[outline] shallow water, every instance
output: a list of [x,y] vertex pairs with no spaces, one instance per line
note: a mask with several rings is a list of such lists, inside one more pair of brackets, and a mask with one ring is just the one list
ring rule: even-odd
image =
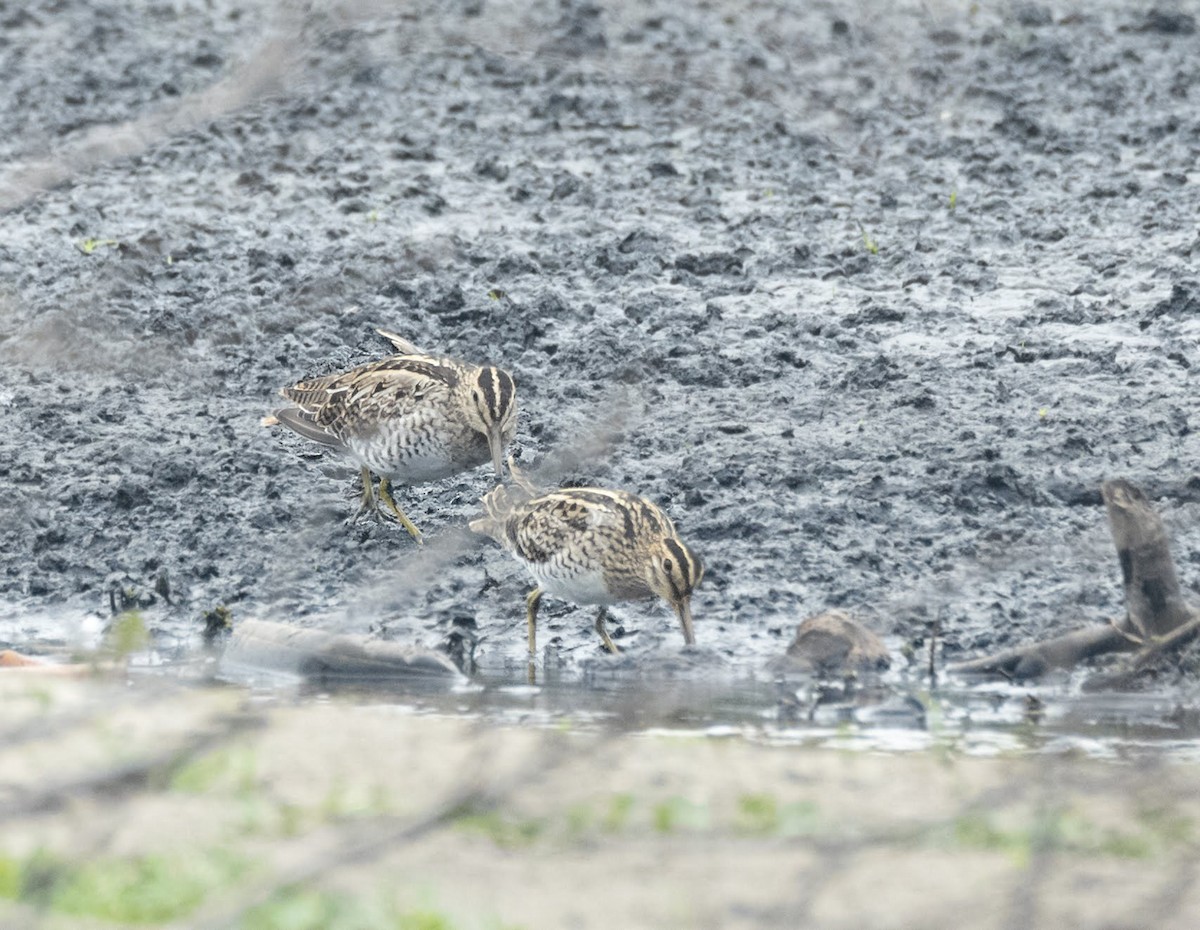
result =
[[[572,660],[549,647],[532,667],[515,647],[457,679],[394,677],[386,680],[348,677],[307,678],[288,668],[264,667],[261,650],[246,663],[234,649],[227,654],[202,647],[197,637],[157,636],[157,649],[131,655],[127,671],[132,685],[143,679],[176,679],[197,686],[219,682],[246,689],[258,700],[340,700],[407,713],[465,717],[495,724],[747,740],[761,744],[891,752],[934,750],[977,756],[1072,753],[1120,762],[1154,757],[1200,762],[1200,702],[1194,689],[1176,681],[1166,688],[1130,693],[1084,693],[1085,674],[1056,673],[1041,683],[1012,683],[986,678],[941,677],[931,689],[925,666],[903,665],[877,676],[840,680],[760,671],[752,676],[709,650],[664,648],[654,669],[627,656],[613,658],[591,649],[592,657]],[[0,648],[21,648],[57,661],[91,655],[103,639],[104,624],[96,618],[80,617],[69,623],[45,616],[0,625]],[[892,637],[887,644],[897,654],[900,644]]]
[[1076,753],[1089,757],[1125,761],[1148,758],[1200,761],[1200,705],[1167,693],[1084,695],[1069,681],[1032,687],[995,683],[979,685],[956,681],[932,690],[906,672],[869,683],[680,674],[662,677],[634,671],[593,670],[583,675],[537,674],[515,663],[509,668],[484,669],[468,681],[444,685],[433,682],[310,681],[222,665],[221,677],[267,696],[297,695],[310,699],[343,699],[407,713],[465,716],[499,724],[746,740],[757,743],[885,752],[934,750],[978,756]]

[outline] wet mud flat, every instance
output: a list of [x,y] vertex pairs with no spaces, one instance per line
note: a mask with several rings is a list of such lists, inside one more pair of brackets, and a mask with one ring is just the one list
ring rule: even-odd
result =
[[[421,551],[393,524],[354,524],[350,469],[258,424],[279,385],[382,355],[376,324],[403,333],[420,346],[505,365],[517,378],[523,409],[517,455],[545,483],[597,483],[634,489],[663,504],[708,565],[695,605],[699,667],[750,674],[781,649],[801,616],[837,606],[917,649],[936,618],[947,658],[997,648],[1117,614],[1122,591],[1100,509],[1099,482],[1120,473],[1146,489],[1166,519],[1185,586],[1200,585],[1200,453],[1193,391],[1199,312],[1195,88],[1200,42],[1194,16],[1132,4],[955,6],[936,4],[703,5],[475,2],[309,9],[221,1],[210,5],[30,3],[7,18],[0,62],[13,90],[0,105],[0,398],[9,428],[0,451],[0,588],[3,640],[72,639],[123,609],[140,609],[163,647],[191,643],[207,610],[435,645],[459,627],[495,662],[521,657],[525,577],[500,552],[464,529],[489,481],[483,472],[405,493],[401,502],[430,538]],[[682,653],[668,613],[631,606],[610,623],[634,663],[674,662]],[[603,664],[587,612],[548,603],[542,613],[553,662]]]
[[[1059,633],[1119,614],[1123,591],[1098,489],[1119,475],[1146,491],[1166,523],[1183,586],[1200,585],[1200,455],[1193,384],[1200,322],[1196,12],[1108,1],[1084,4],[479,2],[327,5],[33,1],[0,10],[0,405],[0,644],[73,650],[102,640],[113,616],[141,615],[158,672],[69,681],[2,675],[0,923],[18,927],[141,924],[224,927],[306,908],[327,924],[459,926],[1195,926],[1195,651],[1143,694],[1080,697],[1070,675],[1034,687],[929,685],[922,673],[935,620],[938,663]],[[522,399],[517,459],[542,482],[623,486],[661,502],[708,565],[695,602],[698,648],[684,651],[667,610],[633,605],[613,611],[620,660],[601,655],[588,611],[544,604],[537,685],[526,682],[522,572],[465,526],[491,482],[484,471],[401,495],[429,542],[420,550],[397,525],[353,522],[353,471],[305,444],[260,428],[278,386],[382,355],[381,325],[421,345],[512,370]],[[447,640],[473,650],[480,669],[461,689],[427,693],[199,687],[174,680],[195,658],[204,616],[233,615],[434,648]],[[895,659],[881,704],[827,700],[808,682],[782,691],[764,670],[804,615],[843,607],[884,635]]]

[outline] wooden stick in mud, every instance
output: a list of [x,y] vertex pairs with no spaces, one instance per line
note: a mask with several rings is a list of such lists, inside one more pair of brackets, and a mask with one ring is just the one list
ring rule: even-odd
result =
[[1164,525],[1142,491],[1123,478],[1103,483],[1102,492],[1122,571],[1129,625],[1140,632],[1145,639],[1165,635],[1191,619],[1192,611],[1182,599]]
[[1114,622],[1107,625],[1080,630],[1044,641],[1010,649],[990,656],[951,665],[949,671],[955,674],[977,675],[994,673],[1021,680],[1037,677],[1055,668],[1068,668],[1095,655],[1136,649],[1136,642]]
[[1200,614],[1163,637],[1154,639],[1138,652],[1123,668],[1116,671],[1097,674],[1088,679],[1084,684],[1084,691],[1098,691],[1126,687],[1136,680],[1140,672],[1160,657],[1191,642],[1200,632]]
[[1182,598],[1164,525],[1143,492],[1123,478],[1105,482],[1101,490],[1121,567],[1126,597],[1127,616],[1106,626],[1090,628],[951,666],[950,672],[962,674],[996,673],[1019,679],[1034,678],[1053,668],[1069,668],[1095,655],[1142,648],[1122,674],[1101,677],[1100,682],[1122,682],[1159,656],[1190,641],[1200,630],[1200,617]]

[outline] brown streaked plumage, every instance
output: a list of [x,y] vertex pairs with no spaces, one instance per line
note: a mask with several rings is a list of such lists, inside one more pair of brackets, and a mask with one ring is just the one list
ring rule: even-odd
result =
[[389,507],[413,537],[421,543],[421,534],[391,497],[390,484],[411,485],[441,479],[491,461],[499,481],[503,474],[503,449],[515,433],[517,413],[515,384],[510,374],[502,369],[426,354],[398,335],[377,329],[398,350],[395,355],[342,372],[311,379],[281,389],[280,393],[292,403],[264,420],[264,425],[283,424],[302,436],[344,452],[362,467],[363,511],[376,507],[371,472],[381,476],[378,498]]
[[680,538],[673,523],[656,505],[630,492],[587,487],[538,493],[509,459],[509,468],[516,485],[497,487],[482,499],[487,515],[470,523],[471,530],[491,537],[524,564],[537,584],[527,597],[528,646],[531,656],[536,652],[536,615],[544,593],[576,603],[600,605],[595,626],[609,652],[619,651],[606,630],[605,620],[607,604],[659,596],[670,604],[678,617],[686,644],[694,644],[690,596],[704,574],[700,560]]

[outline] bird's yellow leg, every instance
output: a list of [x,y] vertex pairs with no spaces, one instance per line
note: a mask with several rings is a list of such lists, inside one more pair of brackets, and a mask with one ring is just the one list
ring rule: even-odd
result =
[[421,532],[402,511],[395,502],[390,492],[390,481],[384,476],[380,481],[379,490],[379,497],[390,509],[413,538],[419,544],[423,544],[423,538]]
[[528,651],[530,656],[536,655],[536,619],[543,592],[541,588],[537,587],[528,594],[526,599],[527,607]]
[[369,470],[365,465],[361,469],[362,491],[360,507],[358,513],[359,515],[372,512],[376,506],[376,500],[373,488],[373,480]]
[[607,612],[603,605],[598,611],[595,623],[595,628],[601,637],[605,646],[609,652],[615,655],[620,654],[620,651],[608,633],[605,622]]

